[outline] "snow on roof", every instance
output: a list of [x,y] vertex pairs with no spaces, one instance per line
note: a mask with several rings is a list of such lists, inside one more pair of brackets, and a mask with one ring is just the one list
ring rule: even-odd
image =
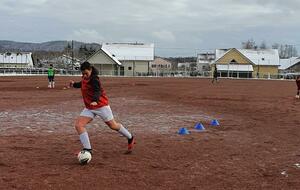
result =
[[230,50],[231,49],[216,49],[215,52],[215,60],[217,60],[223,56],[224,55],[226,55],[224,54]]
[[[251,49],[236,49],[253,63],[256,65],[275,65],[279,66],[279,54],[277,49],[261,49],[257,50]],[[216,60],[220,59],[222,57],[232,49],[216,49]]]
[[27,64],[29,66],[33,66],[32,53],[30,52],[24,52],[16,53],[9,52],[5,53],[0,53],[0,65],[1,63],[10,64],[8,63],[15,64]]
[[101,50],[106,54],[115,62],[119,65],[122,65],[120,61],[116,58],[114,57],[116,56],[114,56],[108,51],[104,48],[102,46]]
[[253,69],[252,65],[248,65],[234,64],[225,64],[227,65],[220,64],[218,65],[217,63],[217,70],[222,71],[238,71],[243,72],[241,71],[246,72],[246,71],[250,72],[253,72]]
[[257,50],[247,49],[236,49],[240,52],[256,65],[275,65],[279,66],[279,54],[277,49],[262,49]]
[[64,58],[65,58],[69,60],[73,60],[79,62],[80,62],[80,60],[74,57],[63,54],[63,55],[59,57]]
[[102,48],[108,51],[113,56],[117,59],[121,61],[124,60],[134,60],[153,61],[154,59],[154,44],[134,43],[103,43],[102,46]]
[[171,66],[172,63],[162,58],[158,57],[159,58],[155,58],[152,64],[153,65],[157,65],[161,64],[162,65],[166,65],[170,64]]
[[290,67],[300,62],[300,57],[292,57],[288,59],[280,59],[280,65],[279,69],[282,70],[288,69]]

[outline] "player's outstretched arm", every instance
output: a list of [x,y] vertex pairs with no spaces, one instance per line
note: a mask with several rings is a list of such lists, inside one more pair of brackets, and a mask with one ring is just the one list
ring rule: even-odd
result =
[[79,82],[74,82],[72,79],[69,84],[71,86],[69,87],[77,88],[81,88],[81,81]]

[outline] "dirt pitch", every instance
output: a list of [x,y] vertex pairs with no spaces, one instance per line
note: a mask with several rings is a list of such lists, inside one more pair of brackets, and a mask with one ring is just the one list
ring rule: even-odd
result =
[[[98,117],[87,127],[94,152],[93,159],[89,165],[79,166],[74,153],[82,148],[73,126],[75,119],[84,107],[79,89],[63,89],[70,79],[80,80],[80,77],[56,77],[56,89],[47,89],[47,77],[0,77],[0,185],[1,189],[116,189],[199,189],[203,190],[222,189],[300,189],[300,102],[294,98],[296,86],[294,81],[241,80],[223,80],[218,84],[212,85],[209,79],[157,78],[101,78],[104,87],[110,99],[110,103],[116,119],[133,132],[138,140],[133,154],[124,154],[126,147],[126,140],[117,133],[107,128]],[[175,133],[181,127],[186,127],[192,131],[190,135],[181,136]],[[201,122],[206,128],[206,132],[196,132],[193,128],[196,122]],[[210,126],[211,119],[219,119],[221,127]]]

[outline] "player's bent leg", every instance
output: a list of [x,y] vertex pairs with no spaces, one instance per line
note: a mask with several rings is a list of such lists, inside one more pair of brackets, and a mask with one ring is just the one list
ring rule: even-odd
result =
[[75,128],[77,132],[79,135],[86,131],[85,126],[93,120],[92,118],[83,116],[79,116],[79,119],[78,117],[75,123]]
[[121,124],[116,122],[113,118],[112,120],[105,122],[110,128],[117,131],[128,139],[128,151],[132,151],[133,147],[135,143],[135,140],[131,133]]
[[92,154],[92,150],[88,134],[85,128],[85,127],[88,123],[92,121],[92,118],[83,116],[81,116],[76,120],[75,124],[75,128],[77,132],[79,135],[80,140],[82,145],[83,145],[83,149],[86,150],[90,151]]
[[119,131],[120,129],[120,125],[113,119],[109,121],[104,122],[108,125],[106,126],[108,126],[113,130]]

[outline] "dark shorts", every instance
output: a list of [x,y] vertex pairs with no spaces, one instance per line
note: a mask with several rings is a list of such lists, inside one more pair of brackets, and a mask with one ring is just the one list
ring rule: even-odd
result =
[[54,76],[48,76],[48,78],[49,82],[53,82],[54,80]]

